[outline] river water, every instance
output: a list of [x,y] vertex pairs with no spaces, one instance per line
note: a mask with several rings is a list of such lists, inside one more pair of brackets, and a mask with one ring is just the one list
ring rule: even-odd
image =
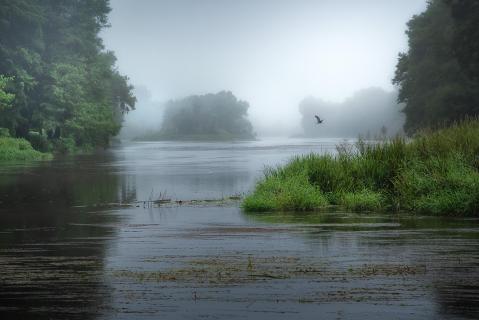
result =
[[[335,152],[335,145],[342,140],[310,140],[293,139],[230,143],[185,143],[161,142],[125,144],[94,155],[83,155],[30,164],[2,164],[0,171],[0,319],[335,319],[479,319],[479,220],[470,218],[440,218],[387,214],[359,214],[339,212],[316,213],[244,214],[236,201],[190,203],[190,200],[228,199],[249,192],[265,166],[280,165],[297,154]],[[149,201],[159,199],[184,202],[156,205]]]

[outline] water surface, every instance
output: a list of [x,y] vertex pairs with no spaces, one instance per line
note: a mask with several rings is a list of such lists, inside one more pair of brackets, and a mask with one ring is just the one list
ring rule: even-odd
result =
[[126,144],[98,154],[59,158],[53,161],[24,165],[11,163],[0,168],[0,312],[1,318],[94,319],[317,319],[474,319],[479,317],[479,221],[475,219],[402,216],[387,214],[360,215],[340,212],[322,213],[244,214],[236,204],[191,206],[146,207],[142,201],[169,198],[177,200],[215,199],[247,192],[261,175],[264,166],[282,164],[294,155],[312,152],[334,152],[337,140],[296,140],[228,143],[151,142]]

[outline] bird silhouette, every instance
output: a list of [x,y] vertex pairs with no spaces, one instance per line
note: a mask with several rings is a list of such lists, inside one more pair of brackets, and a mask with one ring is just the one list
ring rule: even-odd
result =
[[315,115],[316,121],[317,119],[317,124],[319,124],[323,123],[324,120],[320,119],[321,118],[317,115]]

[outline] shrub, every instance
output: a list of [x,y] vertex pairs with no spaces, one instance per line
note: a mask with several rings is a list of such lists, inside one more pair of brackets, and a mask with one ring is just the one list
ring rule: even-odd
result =
[[73,138],[69,137],[63,137],[59,139],[58,139],[55,144],[55,151],[62,154],[73,153],[75,152],[76,148],[75,140]]
[[10,137],[10,134],[8,128],[1,128],[0,126],[0,137]]
[[28,139],[28,140],[34,149],[39,151],[42,152],[47,152],[51,150],[51,146],[46,136],[40,134],[36,132],[29,132]]
[[0,161],[12,161],[35,160],[46,159],[51,157],[51,155],[46,153],[42,153],[33,149],[31,145],[27,140],[19,138],[12,138],[2,137],[0,140]]

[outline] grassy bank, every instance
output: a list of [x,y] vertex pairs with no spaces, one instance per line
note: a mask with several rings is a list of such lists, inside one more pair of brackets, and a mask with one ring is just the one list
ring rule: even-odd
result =
[[14,161],[37,160],[48,159],[52,157],[50,153],[44,153],[34,150],[31,144],[27,140],[19,138],[4,137],[0,137],[0,161]]
[[253,193],[246,197],[242,205],[246,211],[268,211],[315,210],[330,205],[337,205],[353,211],[401,210],[420,213],[444,215],[479,215],[479,120],[471,119],[435,132],[424,132],[409,142],[402,138],[398,138],[379,144],[368,144],[360,142],[353,148],[339,146],[337,156],[311,154],[294,158],[285,166],[266,170],[265,176],[257,185]]

